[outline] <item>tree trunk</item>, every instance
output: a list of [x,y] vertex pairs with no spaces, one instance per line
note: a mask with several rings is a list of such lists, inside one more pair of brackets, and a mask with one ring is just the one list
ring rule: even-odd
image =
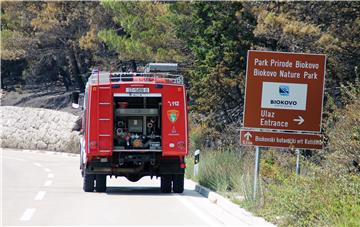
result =
[[137,72],[137,65],[135,60],[132,60],[131,63],[132,70],[133,72]]
[[3,77],[5,75],[2,75],[1,77],[0,75],[0,79],[1,89],[4,89],[5,87],[3,81]]
[[242,102],[244,101],[243,98],[242,92],[239,86],[236,86],[236,90],[238,94],[237,99],[238,97],[238,104],[244,103]]
[[85,90],[85,85],[81,77],[79,68],[77,62],[75,54],[75,52],[71,47],[69,48],[68,49],[68,56],[70,65],[72,72],[73,75],[80,91],[82,94]]
[[222,109],[224,113],[225,117],[227,121],[227,125],[228,123],[232,123],[233,121],[232,117],[230,116],[228,112],[228,108],[225,104],[225,99],[222,103]]
[[88,69],[87,66],[87,64],[85,62],[85,57],[79,54],[79,51],[76,51],[75,54],[75,59],[76,59],[79,70],[79,72],[81,75],[86,73]]
[[66,91],[69,91],[70,90],[70,86],[72,85],[70,76],[69,75],[64,69],[60,68],[59,71],[59,73],[62,77],[65,88],[66,86]]

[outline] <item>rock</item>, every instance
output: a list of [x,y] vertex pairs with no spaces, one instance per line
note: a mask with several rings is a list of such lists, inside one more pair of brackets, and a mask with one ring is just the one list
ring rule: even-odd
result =
[[28,149],[38,149],[58,151],[67,152],[78,153],[79,133],[72,131],[78,116],[69,113],[47,109],[23,107],[4,106],[0,106],[1,126],[1,134],[0,139],[1,147]]
[[46,149],[48,147],[47,144],[42,141],[38,141],[37,144],[37,149]]

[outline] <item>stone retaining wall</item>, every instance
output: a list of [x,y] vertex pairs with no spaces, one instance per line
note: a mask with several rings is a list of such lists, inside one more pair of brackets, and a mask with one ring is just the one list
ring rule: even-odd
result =
[[79,151],[79,132],[73,130],[76,121],[78,117],[72,114],[64,112],[46,109],[38,108],[4,106],[0,106],[0,113],[1,117],[0,122],[0,141],[1,147],[24,149],[38,149],[63,152],[78,153]]

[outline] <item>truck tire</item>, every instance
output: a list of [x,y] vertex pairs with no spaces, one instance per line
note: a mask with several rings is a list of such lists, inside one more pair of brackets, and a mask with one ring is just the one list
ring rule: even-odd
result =
[[161,176],[161,192],[164,193],[171,193],[172,181],[172,176],[168,174],[166,174]]
[[174,175],[173,176],[173,189],[174,193],[183,193],[184,189],[184,174],[176,174]]
[[106,190],[106,175],[96,175],[96,184],[95,188],[97,192],[105,192]]
[[86,192],[93,192],[94,190],[94,184],[95,176],[91,174],[84,173],[83,182],[83,190]]

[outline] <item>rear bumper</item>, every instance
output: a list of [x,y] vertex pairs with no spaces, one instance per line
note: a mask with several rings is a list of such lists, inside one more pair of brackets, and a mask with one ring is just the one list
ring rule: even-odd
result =
[[85,169],[86,173],[91,174],[102,174],[118,176],[126,176],[130,174],[136,174],[144,176],[159,176],[163,174],[183,174],[185,171],[181,164],[183,164],[183,158],[174,157],[172,158],[168,158],[164,159],[156,160],[156,163],[152,164],[148,161],[145,161],[140,165],[133,166],[124,164],[121,166],[117,163],[94,161],[88,162]]

